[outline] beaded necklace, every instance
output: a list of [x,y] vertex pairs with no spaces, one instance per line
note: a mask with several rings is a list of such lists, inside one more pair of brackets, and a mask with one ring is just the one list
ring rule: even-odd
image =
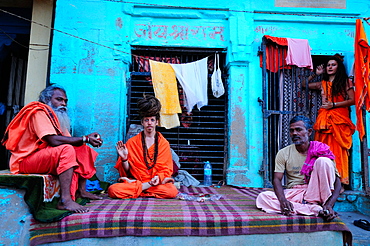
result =
[[[143,150],[144,160],[146,166],[148,170],[152,169],[155,165],[157,160],[158,154],[158,135],[156,132],[155,135],[154,151],[154,155],[152,159],[150,156],[147,147],[145,139],[145,135],[143,130],[141,133],[142,146]],[[148,159],[149,157],[150,163],[149,163],[147,159]],[[152,163],[152,165],[149,164]]]

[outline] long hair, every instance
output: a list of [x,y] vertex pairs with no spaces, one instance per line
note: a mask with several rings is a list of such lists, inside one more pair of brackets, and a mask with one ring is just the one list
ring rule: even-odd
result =
[[40,93],[39,98],[39,102],[41,102],[45,104],[48,104],[50,102],[55,90],[59,90],[65,93],[66,95],[66,92],[64,88],[58,85],[51,85],[47,87],[42,91]]
[[[348,76],[346,72],[345,65],[344,67],[343,61],[339,55],[335,55],[328,58],[326,65],[327,65],[330,60],[334,60],[336,61],[338,65],[334,80],[333,79],[332,86],[332,96],[334,97],[339,95],[343,95],[345,99],[347,95],[346,87],[347,87],[348,80]],[[326,72],[323,74],[323,78],[326,82],[327,81],[329,80],[329,76]]]

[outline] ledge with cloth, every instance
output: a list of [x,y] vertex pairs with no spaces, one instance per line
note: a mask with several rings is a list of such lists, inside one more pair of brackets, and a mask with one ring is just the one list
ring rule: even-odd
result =
[[[0,171],[0,185],[4,186],[8,186],[27,190],[24,196],[24,200],[28,206],[31,213],[35,219],[41,222],[50,222],[59,220],[73,213],[66,210],[60,210],[55,208],[57,204],[59,195],[59,181],[55,176],[46,174],[45,175],[37,174],[12,174],[7,170],[3,170],[5,171]],[[89,199],[77,199],[78,203],[83,205],[87,203]]]
[[[339,217],[327,223],[321,217],[296,215],[287,217],[279,214],[266,214],[255,207],[255,200],[258,194],[267,189],[259,188],[250,188],[227,186],[221,186],[220,188],[210,187],[181,187],[180,192],[187,193],[219,194],[222,198],[216,201],[206,201],[202,203],[195,201],[187,201],[176,199],[164,199],[146,198],[128,199],[124,200],[116,199],[95,200],[87,204],[90,210],[88,213],[78,214],[73,214],[64,218],[60,221],[49,223],[42,223],[32,220],[30,228],[30,245],[61,242],[58,245],[65,241],[81,239],[84,243],[90,243],[99,238],[103,244],[111,240],[118,240],[123,237],[128,240],[144,241],[153,240],[152,245],[171,237],[172,242],[186,242],[193,243],[198,237],[205,241],[216,240],[213,245],[233,241],[237,235],[245,243],[247,238],[243,236],[254,236],[259,235],[263,238],[274,236],[273,241],[277,242],[287,235],[293,241],[292,237],[298,236],[297,240],[295,245],[305,245],[300,243],[302,238],[312,235],[310,245],[321,245],[326,238],[331,239],[324,242],[327,246],[332,245],[338,245],[340,240],[345,245],[351,245],[351,232]],[[323,237],[316,237],[316,235],[326,235]]]

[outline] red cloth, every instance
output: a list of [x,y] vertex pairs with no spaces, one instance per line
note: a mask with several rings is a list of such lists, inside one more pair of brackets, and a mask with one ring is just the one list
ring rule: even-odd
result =
[[370,78],[370,61],[369,57],[370,53],[370,48],[362,23],[362,19],[357,19],[356,21],[355,48],[355,86],[355,100],[357,121],[356,123],[360,138],[362,141],[365,134],[364,124],[363,121],[362,108],[365,104],[366,111],[370,111],[370,102],[369,98],[370,94],[370,84],[369,86]]
[[81,178],[90,179],[96,172],[94,163],[98,154],[92,149],[86,145],[78,146],[74,146],[65,144],[54,147],[48,146],[38,151],[27,157],[20,163],[19,168],[20,173],[29,174],[27,173],[49,174],[58,175],[71,168],[74,168],[70,189],[70,193],[73,199],[75,200],[76,191],[78,190],[78,180]]
[[[288,42],[286,38],[275,37],[267,35],[263,36],[268,40],[271,42],[267,42],[266,47],[266,69],[272,72],[276,73],[280,69],[289,69],[292,67],[288,65],[287,65],[285,60],[287,55],[288,47]],[[260,56],[260,67],[264,66],[263,65],[262,56]]]
[[[157,132],[158,136],[158,155],[156,163],[149,171],[144,161],[143,149],[142,146],[141,133],[129,139],[126,144],[129,153],[128,156],[128,160],[130,168],[129,171],[131,173],[126,173],[123,167],[121,158],[118,158],[115,168],[119,171],[120,177],[132,177],[137,180],[129,184],[128,182],[114,184],[109,187],[108,192],[109,196],[113,198],[119,198],[123,199],[130,198],[136,198],[140,196],[144,196],[160,198],[173,198],[177,195],[178,191],[172,183],[161,184],[164,178],[172,176],[173,170],[173,162],[169,142],[165,139],[161,133]],[[152,187],[142,192],[142,183],[149,182],[155,175],[158,175],[160,180],[160,184]],[[154,158],[154,143],[148,150],[148,155]],[[150,158],[146,159],[150,162]],[[150,167],[153,163],[149,163]]]
[[5,132],[2,143],[12,154],[10,161],[10,169],[12,173],[18,173],[19,169],[19,164],[24,158],[38,150],[46,147],[47,143],[43,142],[41,138],[46,135],[63,135],[61,130],[58,119],[53,110],[45,104],[38,102],[31,102],[20,111],[9,124]]

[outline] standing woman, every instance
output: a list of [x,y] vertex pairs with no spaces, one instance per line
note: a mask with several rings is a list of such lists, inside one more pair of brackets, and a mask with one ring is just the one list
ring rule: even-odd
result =
[[325,143],[329,146],[335,157],[336,166],[341,177],[342,184],[349,184],[349,163],[348,158],[349,154],[349,150],[352,144],[352,136],[355,130],[355,127],[349,117],[349,106],[354,105],[354,87],[352,81],[349,80],[342,60],[339,56],[335,55],[335,56],[330,57],[326,65],[326,72],[323,67],[325,66],[321,65],[316,68],[316,76],[323,75],[323,79],[321,82],[309,83],[309,89],[317,89],[321,90],[322,102],[316,121],[313,127],[315,131],[315,140]]

